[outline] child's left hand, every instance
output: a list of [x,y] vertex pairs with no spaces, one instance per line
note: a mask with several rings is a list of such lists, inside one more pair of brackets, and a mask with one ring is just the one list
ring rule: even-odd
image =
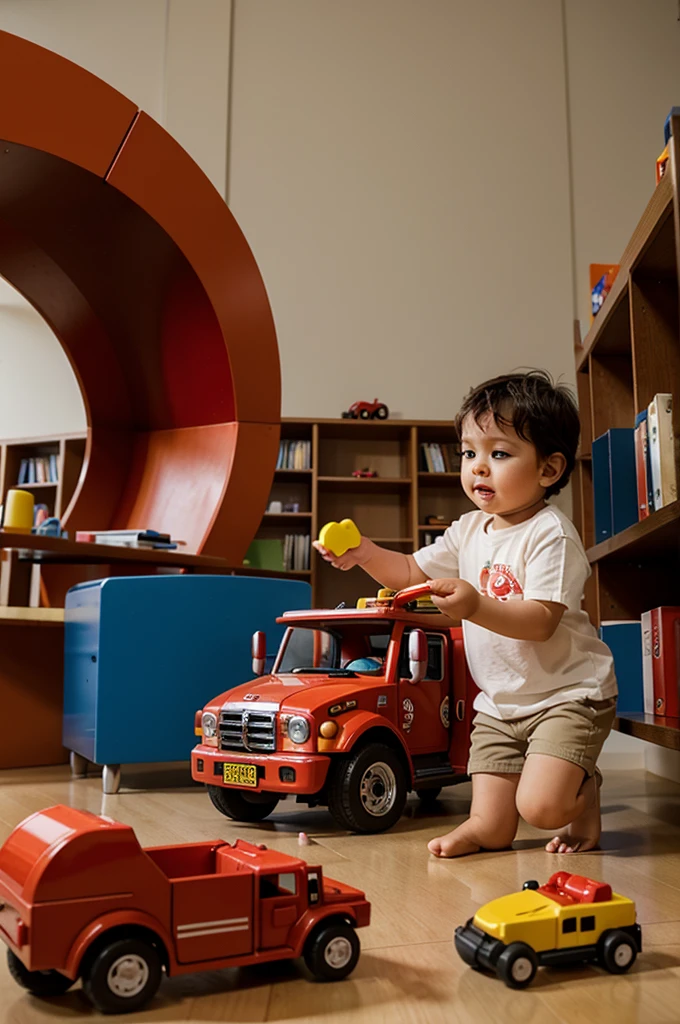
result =
[[469,582],[456,578],[446,578],[428,581],[434,603],[444,614],[453,619],[468,619],[476,613],[479,608],[481,597],[479,593]]

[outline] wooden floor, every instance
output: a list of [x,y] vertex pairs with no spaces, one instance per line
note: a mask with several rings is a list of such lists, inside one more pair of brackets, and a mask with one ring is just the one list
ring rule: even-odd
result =
[[[643,772],[609,772],[602,791],[605,833],[602,852],[572,856],[551,856],[543,852],[541,834],[523,825],[512,851],[477,855],[454,861],[438,861],[427,855],[426,841],[468,813],[470,784],[448,790],[437,814],[423,814],[416,799],[410,799],[404,818],[393,832],[374,837],[348,835],[335,829],[327,813],[284,802],[268,824],[236,827],[214,811],[204,791],[191,785],[184,770],[148,770],[124,775],[121,793],[104,797],[97,777],[71,781],[67,768],[0,771],[0,841],[29,813],[61,801],[131,823],[143,845],[243,836],[322,865],[328,874],[365,890],[373,906],[373,924],[360,932],[362,955],[354,974],[343,982],[326,985],[310,982],[298,961],[165,980],[150,1009],[121,1019],[133,1022],[330,1022],[453,1024],[582,1024],[596,1020],[601,1024],[676,1024],[680,1019],[680,785]],[[614,889],[636,900],[644,951],[628,975],[612,976],[595,967],[540,969],[530,989],[511,991],[493,977],[472,971],[459,959],[452,945],[453,930],[489,899],[521,888],[526,878],[545,880],[554,869],[567,868],[610,882]],[[58,999],[39,1002],[15,985],[1,956],[0,961],[0,1023],[37,1024],[87,1020],[96,1016],[77,988]],[[312,845],[300,847],[297,836],[301,828],[314,838]]]

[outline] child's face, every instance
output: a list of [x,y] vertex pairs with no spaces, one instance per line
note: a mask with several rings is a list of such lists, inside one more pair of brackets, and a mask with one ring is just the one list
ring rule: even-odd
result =
[[517,522],[522,521],[520,514],[535,507],[544,498],[545,490],[557,477],[545,474],[547,460],[540,460],[533,444],[519,437],[514,428],[496,424],[489,412],[478,425],[472,416],[467,416],[463,422],[461,433],[461,481],[466,495],[482,510],[502,518],[518,515]]

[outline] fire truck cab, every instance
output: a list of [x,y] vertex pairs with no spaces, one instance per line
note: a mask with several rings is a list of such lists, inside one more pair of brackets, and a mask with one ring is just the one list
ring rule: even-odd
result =
[[220,840],[142,849],[131,827],[100,816],[59,805],[32,815],[15,828],[0,850],[0,937],[7,943],[9,970],[17,982],[37,995],[52,996],[66,992],[80,976],[87,996],[99,1011],[121,1013],[140,1009],[155,993],[165,972],[168,976],[303,956],[311,973],[324,980],[341,979],[352,971],[361,951],[355,928],[369,924],[370,905],[361,891],[325,877],[320,867],[239,839],[233,845]]
[[436,609],[424,584],[397,593],[381,591],[376,599],[361,599],[357,608],[288,612],[279,620],[288,626],[270,675],[263,675],[265,647],[263,633],[253,637],[253,669],[260,677],[218,695],[196,715],[196,733],[201,739],[192,752],[192,778],[205,784],[216,808],[234,820],[258,822],[270,814],[284,795],[294,794],[301,803],[327,805],[336,822],[351,831],[368,833],[386,830],[400,818],[409,790],[414,790],[425,800],[436,798],[442,787],[465,779],[475,685],[467,670],[461,629]]

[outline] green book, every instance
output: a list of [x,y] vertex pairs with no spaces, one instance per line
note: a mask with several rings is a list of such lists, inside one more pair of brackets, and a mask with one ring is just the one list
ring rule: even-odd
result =
[[283,557],[283,542],[279,539],[255,539],[249,547],[244,560],[244,564],[250,567],[278,571],[283,571],[284,566]]

